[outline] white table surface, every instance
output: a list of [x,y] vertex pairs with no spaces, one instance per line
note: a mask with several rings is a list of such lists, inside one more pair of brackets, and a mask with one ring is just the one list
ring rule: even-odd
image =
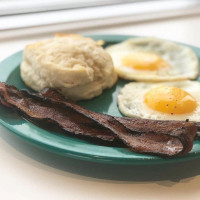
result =
[[[14,135],[4,128],[0,126],[0,199],[41,200],[47,199],[50,200],[59,200],[63,199],[72,200],[98,200],[102,199],[107,200],[135,199],[144,200],[154,200],[183,199],[199,200],[200,194],[200,160],[196,160],[185,163],[178,164],[151,166],[123,166],[105,165],[93,163],[83,162],[59,156],[37,148],[25,142]],[[170,19],[162,21],[146,22],[135,24],[130,24],[85,30],[80,30],[75,32],[82,34],[128,34],[150,36],[155,36],[191,44],[200,47],[200,15]],[[45,38],[51,37],[54,33],[49,33],[45,35],[38,35],[20,38],[0,39],[0,61],[13,53],[22,49],[27,44]],[[70,31],[66,29],[66,32]]]

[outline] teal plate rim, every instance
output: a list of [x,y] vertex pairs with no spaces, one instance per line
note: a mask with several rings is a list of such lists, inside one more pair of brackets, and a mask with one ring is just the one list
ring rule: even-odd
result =
[[[0,109],[0,124],[10,130],[14,134],[20,137],[30,143],[39,147],[58,154],[63,156],[70,157],[81,160],[91,161],[101,163],[113,164],[134,165],[147,165],[158,164],[175,163],[182,162],[194,159],[200,158],[200,141],[195,141],[192,151],[186,156],[181,158],[161,158],[157,156],[148,155],[132,153],[128,149],[116,147],[110,147],[97,145],[87,142],[86,141],[68,136],[56,134],[55,132],[45,130],[20,117],[13,112],[8,109],[1,106]],[[0,81],[9,83],[21,88],[25,87],[20,79],[19,68],[20,63],[22,58],[22,50],[12,55],[7,58],[0,63]],[[127,35],[86,35],[96,40],[100,39],[104,41],[109,44],[117,43],[132,37],[137,37],[139,36]],[[188,46],[194,50],[200,61],[200,49],[191,45],[183,44],[182,45]],[[81,103],[81,105],[90,108],[90,101]],[[107,93],[111,92],[108,89]]]

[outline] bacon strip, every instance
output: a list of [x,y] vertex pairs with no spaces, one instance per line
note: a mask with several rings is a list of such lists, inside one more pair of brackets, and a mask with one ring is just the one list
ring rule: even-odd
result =
[[81,135],[108,141],[113,141],[120,139],[131,151],[150,154],[170,157],[179,156],[184,156],[192,149],[194,137],[195,137],[197,129],[196,125],[192,122],[170,121],[159,121],[120,117],[114,117],[107,115],[93,112],[85,109],[63,98],[64,97],[54,90],[50,89],[45,89],[40,93],[32,94],[25,91],[20,91],[13,87],[0,82],[0,100],[2,104],[19,112],[25,117],[30,119],[33,121],[44,121],[55,125],[72,134]]
[[17,88],[0,83],[0,93],[1,103],[6,106],[12,108],[17,111],[25,117],[33,121],[38,122],[42,121],[43,122],[52,123],[58,126],[66,131],[70,133],[75,134],[99,138],[103,140],[112,141],[116,138],[113,135],[110,131],[103,127],[98,127],[94,122],[94,121],[80,115],[75,111],[69,107],[63,106],[62,104],[52,101],[48,101],[41,97],[36,95],[33,95],[25,91],[21,91],[17,90]]
[[[98,114],[85,109],[71,102],[67,101],[61,94],[54,90],[47,88],[40,92],[40,95],[46,98],[53,99],[57,101],[75,109],[80,113],[90,118],[111,130],[111,131],[121,139],[122,139],[124,143],[131,147],[133,152],[154,153],[160,155],[165,155],[166,153],[170,156],[173,156],[173,154],[179,154],[179,151],[185,152],[189,152],[193,145],[194,135],[196,131],[195,125],[191,122],[171,121],[167,121],[151,120],[134,118],[122,117],[113,117],[99,113]],[[185,150],[182,149],[185,148]]]

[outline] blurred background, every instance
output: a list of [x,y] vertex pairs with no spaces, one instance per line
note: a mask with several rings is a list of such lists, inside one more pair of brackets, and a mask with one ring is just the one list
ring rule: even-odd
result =
[[142,22],[146,22],[184,16],[194,15],[200,13],[200,0],[173,0],[169,1],[163,0],[157,1],[159,0],[33,0],[0,0],[0,29],[1,33],[0,38],[35,34],[38,33],[44,33],[56,31],[64,31],[71,32],[82,29],[106,27],[106,26],[121,25],[127,23],[132,24]]

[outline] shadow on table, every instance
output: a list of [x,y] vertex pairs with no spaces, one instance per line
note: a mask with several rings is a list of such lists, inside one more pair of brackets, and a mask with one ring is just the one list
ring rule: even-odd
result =
[[47,151],[36,147],[24,141],[11,133],[5,129],[4,133],[0,133],[0,136],[10,145],[18,151],[27,156],[39,162],[62,171],[89,177],[96,178],[111,180],[130,181],[157,181],[168,180],[173,182],[177,182],[181,180],[181,179],[190,178],[197,175],[200,175],[200,159],[190,161],[182,163],[173,164],[169,164],[142,166],[127,166],[119,165],[103,164],[84,161],[64,157]]

